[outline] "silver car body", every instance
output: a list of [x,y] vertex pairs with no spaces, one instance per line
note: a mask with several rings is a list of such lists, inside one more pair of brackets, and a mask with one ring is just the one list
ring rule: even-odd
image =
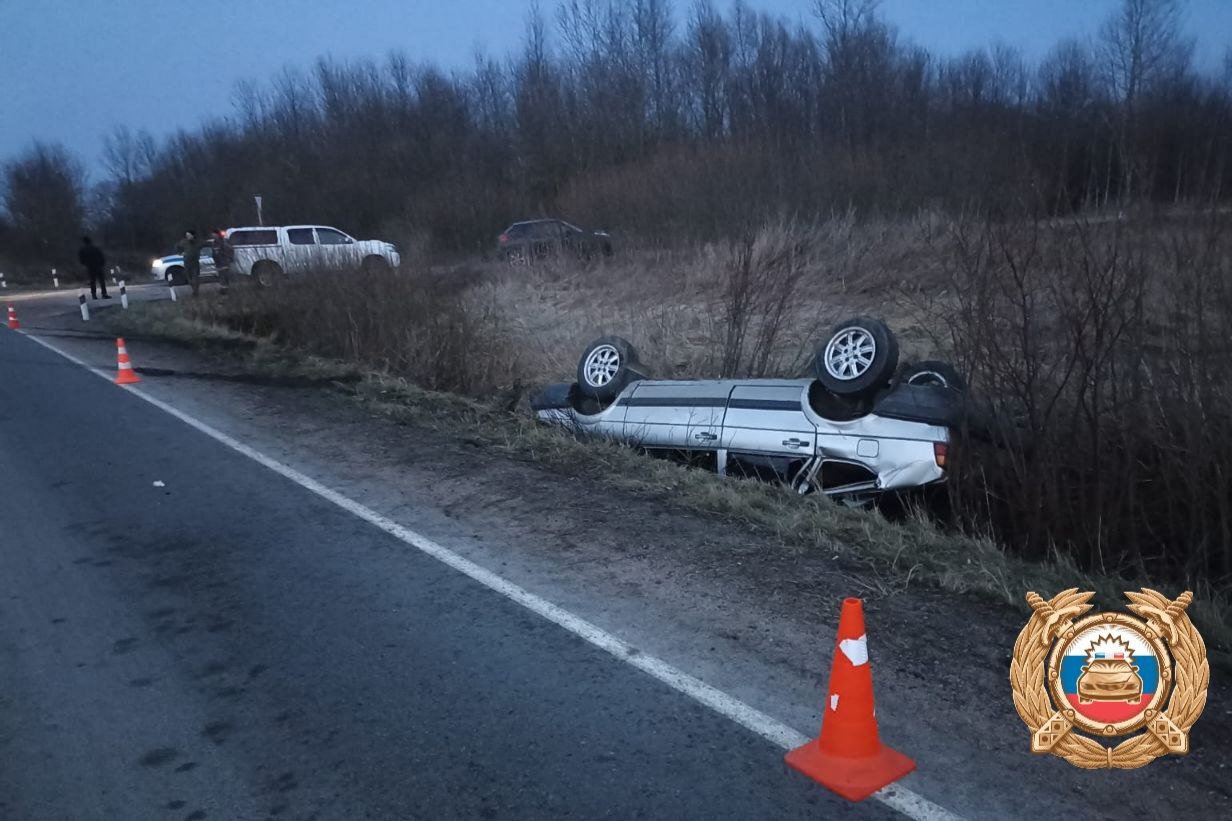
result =
[[839,468],[840,483],[822,484],[824,492],[836,495],[883,491],[919,486],[943,480],[945,450],[951,437],[949,428],[919,421],[881,417],[876,412],[840,420],[825,417],[815,409],[812,396],[821,387],[812,379],[766,379],[762,380],[638,380],[626,386],[612,403],[592,414],[580,412],[576,405],[537,409],[538,419],[586,434],[611,438],[650,449],[715,452],[719,471],[724,473],[729,458],[774,463],[799,463],[800,470],[824,477],[829,469]]

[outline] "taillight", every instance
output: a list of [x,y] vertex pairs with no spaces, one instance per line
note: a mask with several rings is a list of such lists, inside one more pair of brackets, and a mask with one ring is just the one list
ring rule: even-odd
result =
[[934,454],[936,465],[941,468],[945,468],[946,466],[948,451],[948,447],[947,443],[941,442],[934,442]]
[[506,244],[509,240],[509,236],[506,234],[501,234],[498,239],[499,244]]

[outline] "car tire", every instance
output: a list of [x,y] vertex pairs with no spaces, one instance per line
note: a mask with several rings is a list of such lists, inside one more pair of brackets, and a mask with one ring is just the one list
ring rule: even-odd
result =
[[390,272],[392,267],[387,259],[378,255],[371,255],[364,258],[361,265],[362,269],[365,274],[373,275]]
[[166,270],[166,280],[169,285],[176,286],[187,284],[183,267],[173,267]]
[[527,246],[519,246],[510,249],[506,252],[505,257],[508,264],[512,267],[524,267],[529,265],[530,260]]
[[283,269],[275,262],[264,260],[255,264],[252,269],[251,277],[254,284],[262,288],[272,287],[285,277]]
[[878,390],[890,382],[898,365],[898,347],[896,338],[885,323],[880,320],[858,317],[837,324],[825,343],[819,347],[814,358],[814,370],[816,377],[826,389],[839,396],[863,396]]
[[644,378],[634,347],[625,339],[615,336],[604,336],[592,342],[580,357],[577,370],[577,384],[581,393],[585,396],[604,402],[611,402],[629,382]]
[[946,388],[950,388],[959,391],[966,391],[967,387],[965,380],[955,367],[948,363],[932,360],[925,360],[917,363],[905,363],[900,368],[895,381],[900,384],[907,384]]

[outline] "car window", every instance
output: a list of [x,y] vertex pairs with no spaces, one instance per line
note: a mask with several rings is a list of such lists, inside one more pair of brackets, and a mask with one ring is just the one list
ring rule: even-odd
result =
[[540,223],[535,225],[532,237],[538,240],[546,240],[558,238],[560,235],[560,226],[556,223],[547,222],[549,223]]
[[350,244],[354,241],[346,234],[331,228],[317,228],[318,242],[322,245],[341,245]]
[[275,229],[262,229],[260,230],[240,230],[234,231],[228,236],[231,246],[277,245],[277,234]]
[[293,245],[314,245],[315,241],[312,228],[296,228],[287,230],[287,235],[289,243]]
[[504,232],[506,236],[512,239],[523,238],[528,234],[528,230],[530,226],[524,223],[512,225]]

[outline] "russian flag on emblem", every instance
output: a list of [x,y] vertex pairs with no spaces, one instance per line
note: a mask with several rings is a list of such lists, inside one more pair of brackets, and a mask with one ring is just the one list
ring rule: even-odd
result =
[[1152,646],[1134,632],[1115,625],[1099,625],[1087,630],[1070,643],[1061,661],[1060,677],[1062,689],[1071,706],[1084,716],[1096,722],[1112,724],[1132,720],[1147,708],[1159,685],[1159,663]]

